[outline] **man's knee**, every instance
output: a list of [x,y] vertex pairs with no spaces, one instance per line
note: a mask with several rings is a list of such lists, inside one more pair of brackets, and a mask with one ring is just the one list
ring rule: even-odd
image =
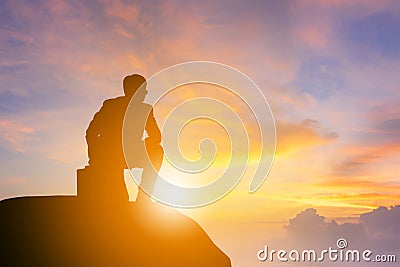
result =
[[146,139],[145,142],[147,152],[154,166],[155,165],[161,165],[163,158],[164,153],[163,149],[161,145],[157,143],[149,141],[150,140]]
[[149,154],[159,154],[163,155],[164,152],[162,146],[158,143],[153,142],[148,139],[146,139],[145,142],[146,150],[147,150]]

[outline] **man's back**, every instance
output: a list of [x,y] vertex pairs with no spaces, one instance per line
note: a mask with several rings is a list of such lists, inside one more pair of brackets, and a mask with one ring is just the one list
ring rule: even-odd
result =
[[[88,143],[92,143],[94,146],[89,156],[91,159],[96,158],[100,159],[102,163],[107,162],[121,166],[121,164],[125,165],[125,161],[123,152],[122,135],[126,110],[130,102],[130,99],[126,97],[117,97],[117,98],[105,100],[100,110],[96,113],[87,130],[87,135]],[[143,152],[142,138],[147,122],[149,113],[152,115],[152,107],[146,103],[132,101],[130,108],[135,116],[130,117],[130,129],[125,129],[128,134],[125,141],[126,146],[133,150],[133,154],[142,154]],[[151,115],[151,119],[154,120],[154,119]]]

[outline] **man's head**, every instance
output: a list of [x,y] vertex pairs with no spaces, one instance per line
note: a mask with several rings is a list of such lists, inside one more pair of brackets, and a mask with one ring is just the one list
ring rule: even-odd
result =
[[[146,82],[146,79],[142,76],[138,74],[134,74],[132,75],[126,76],[123,81],[123,84],[124,94],[129,97],[132,97],[141,85]],[[145,84],[143,88],[144,90],[145,88]]]

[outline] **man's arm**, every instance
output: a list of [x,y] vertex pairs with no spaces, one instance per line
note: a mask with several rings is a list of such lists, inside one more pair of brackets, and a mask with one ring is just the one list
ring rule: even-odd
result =
[[86,131],[86,141],[89,147],[96,144],[99,139],[100,133],[101,133],[101,129],[100,125],[102,120],[103,115],[102,115],[104,111],[103,110],[105,106],[106,102],[106,100],[103,104],[103,105],[100,110],[96,113],[95,114]]
[[159,129],[153,113],[153,109],[151,109],[146,124],[145,129],[147,133],[148,137],[147,139],[152,143],[157,143],[158,145],[161,141],[161,133]]
[[99,112],[97,112],[94,116],[88,127],[86,131],[86,140],[88,144],[93,140],[97,139],[98,137],[98,123],[97,123],[99,115]]

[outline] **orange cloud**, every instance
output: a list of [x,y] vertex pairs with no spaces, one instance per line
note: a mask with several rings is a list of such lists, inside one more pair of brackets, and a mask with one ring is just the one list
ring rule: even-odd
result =
[[324,187],[326,186],[329,187],[334,187],[343,188],[341,187],[350,188],[356,188],[360,189],[365,188],[371,189],[372,187],[374,190],[381,191],[399,191],[400,193],[400,184],[398,183],[383,181],[373,181],[362,179],[356,179],[338,178],[334,178],[322,182],[317,184]]
[[382,164],[388,159],[400,155],[400,143],[395,142],[393,143],[388,143],[372,145],[366,145],[350,146],[344,147],[339,150],[341,155],[346,159],[341,162],[334,167],[333,171],[335,175],[339,175],[352,176],[357,174],[361,175],[367,173],[373,174],[366,168],[369,165],[378,163]]
[[65,13],[69,11],[70,11],[70,7],[65,1],[59,0],[51,0],[45,2],[46,7],[51,11],[57,13]]
[[135,38],[134,34],[130,32],[124,28],[120,25],[116,25],[115,27],[115,31],[122,36],[127,38],[131,40],[133,40]]
[[106,14],[109,16],[115,17],[123,20],[127,22],[137,22],[138,18],[139,18],[140,12],[139,8],[137,4],[129,3],[125,2],[123,3],[119,0],[115,1],[108,2],[111,3],[107,6],[106,10]]
[[300,26],[297,30],[297,35],[302,42],[309,46],[313,48],[321,49],[326,47],[330,42],[330,30],[328,25],[324,25],[324,23],[319,23],[317,24],[312,24],[312,25],[300,28]]
[[324,132],[317,121],[306,120],[298,124],[285,122],[277,122],[276,126],[277,128],[277,154],[281,154],[299,150],[312,147],[319,146],[327,144],[337,138],[339,136],[333,132]]
[[9,120],[0,120],[0,135],[4,141],[14,149],[15,151],[20,152],[25,152],[26,150],[26,146],[25,142],[29,140],[29,134],[35,131],[33,130],[35,129],[21,125]]
[[336,192],[338,193],[302,194],[293,194],[287,195],[275,196],[272,198],[277,199],[284,200],[302,204],[306,206],[325,207],[340,207],[344,210],[336,211],[336,215],[339,216],[344,215],[348,209],[372,209],[384,205],[389,206],[394,205],[398,203],[400,199],[400,195],[397,190],[396,192],[389,192],[381,193],[377,192],[345,193]]
[[366,113],[365,117],[369,120],[374,122],[381,121],[386,121],[396,119],[400,116],[400,106],[396,103],[388,104],[390,103],[387,103],[379,105],[373,107]]
[[22,177],[12,176],[14,177],[4,177],[0,178],[0,184],[1,186],[5,186],[17,184],[21,184],[26,183],[27,179]]

